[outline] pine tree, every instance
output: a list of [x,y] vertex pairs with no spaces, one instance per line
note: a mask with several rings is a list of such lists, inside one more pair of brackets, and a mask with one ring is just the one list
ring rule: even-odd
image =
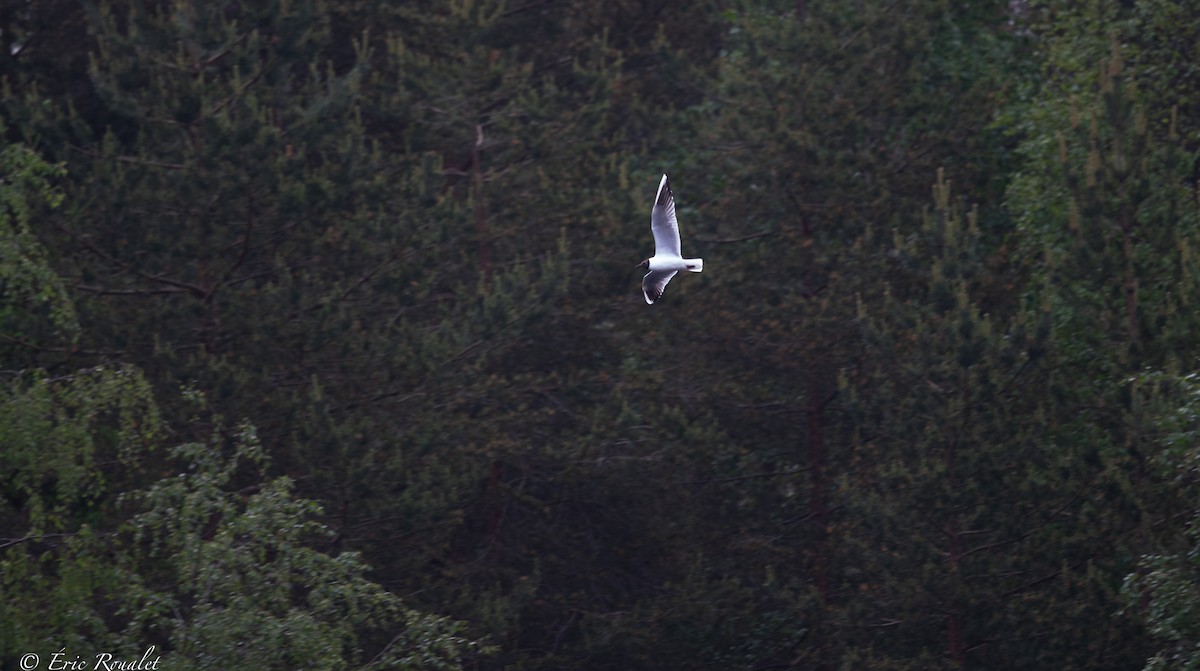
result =
[[[998,65],[1014,47],[990,29],[1003,16],[997,5],[950,11],[940,3],[832,3],[751,3],[738,12],[722,58],[718,93],[697,114],[708,115],[703,140],[709,144],[707,217],[720,222],[707,237],[720,241],[727,271],[714,278],[697,348],[712,366],[712,399],[722,407],[721,421],[731,438],[723,475],[745,479],[727,489],[744,539],[774,551],[748,556],[765,563],[780,610],[762,616],[795,622],[771,633],[776,642],[762,641],[760,662],[833,669],[858,644],[842,611],[858,604],[853,566],[861,561],[849,508],[857,494],[841,483],[859,470],[852,425],[842,405],[847,393],[838,383],[840,372],[861,365],[864,344],[855,325],[860,303],[878,304],[886,283],[872,241],[888,229],[913,230],[928,196],[926,180],[938,161],[962,162],[968,184],[986,184],[988,167],[1002,162],[999,136],[985,129],[993,109],[988,91],[1004,82]],[[976,56],[955,59],[953,43],[978,35]],[[729,569],[749,581],[758,577]]]
[[[15,665],[18,655],[71,651],[69,661],[104,653],[134,660],[157,649],[168,665],[189,668],[222,668],[243,663],[265,668],[304,667],[343,668],[350,664],[409,669],[456,669],[477,644],[460,636],[461,624],[413,610],[365,577],[366,567],[356,554],[327,555],[311,545],[329,530],[315,520],[320,506],[292,495],[290,480],[265,476],[266,459],[252,424],[243,423],[232,438],[218,419],[198,420],[208,440],[174,448],[175,464],[155,454],[168,432],[149,382],[137,366],[112,363],[53,375],[41,367],[7,371],[0,392],[0,465],[4,472],[0,517],[9,533],[0,545],[0,612],[6,624],[0,640],[0,658]],[[22,145],[0,147],[0,275],[7,306],[4,339],[39,352],[71,353],[72,347],[51,348],[57,339],[73,343],[83,332],[69,298],[32,231],[63,196],[49,181],[62,173]],[[29,328],[26,321],[47,320],[54,330]],[[28,334],[49,333],[42,342]]]
[[[621,132],[632,111],[650,120],[647,106],[613,107],[621,88],[620,57],[601,36],[569,31],[561,44],[513,41],[511,27],[533,25],[543,34],[555,25],[487,2],[442,3],[421,11],[303,2],[258,9],[183,2],[100,7],[89,15],[98,44],[90,74],[105,109],[87,116],[29,95],[12,113],[26,134],[52,140],[71,134],[70,206],[55,218],[51,238],[89,327],[87,344],[141,364],[156,387],[193,383],[221,414],[252,417],[273,469],[294,476],[299,495],[323,501],[329,551],[361,550],[389,589],[418,595],[415,606],[455,614],[512,650],[545,649],[547,667],[578,657],[562,651],[585,645],[612,659],[652,658],[658,641],[615,636],[637,626],[602,613],[632,611],[650,584],[666,584],[689,569],[674,561],[688,552],[677,522],[642,519],[647,509],[689,510],[685,488],[655,489],[677,466],[660,460],[658,441],[713,443],[706,414],[659,395],[670,384],[652,369],[631,364],[629,376],[612,374],[645,347],[624,325],[639,299],[626,267],[607,262],[631,239],[646,244],[645,225],[646,184],[630,176],[630,160],[614,153],[639,141]],[[189,409],[176,401],[162,407],[170,421],[183,427]],[[596,550],[613,544],[629,548],[610,555]],[[660,40],[647,53],[669,50]]]
[[[1059,401],[1051,392],[1056,362],[1052,354],[1053,309],[1049,302],[1013,303],[1002,300],[1021,269],[985,246],[977,212],[951,199],[949,182],[940,172],[934,186],[934,208],[921,233],[897,236],[886,256],[896,288],[882,303],[863,307],[861,321],[870,349],[863,366],[845,377],[857,421],[860,469],[847,480],[848,500],[860,525],[858,589],[866,597],[846,610],[863,633],[854,663],[889,668],[1010,668],[1120,668],[1128,662],[1130,627],[1111,626],[1112,575],[1094,569],[1106,557],[1096,535],[1099,526],[1116,522],[1093,507],[1093,490],[1117,486],[1102,463],[1088,458],[1088,446],[1057,441]],[[1077,519],[1093,519],[1093,526],[1080,528]]]
[[[1071,96],[1049,89],[1057,97],[1041,99],[1037,130],[1024,145],[1028,164],[1013,185],[1012,196],[1027,244],[1026,253],[1045,259],[1035,270],[1038,298],[1051,308],[1054,318],[1051,338],[1054,367],[1048,386],[1055,401],[1048,409],[1047,440],[1072,457],[1077,469],[1094,472],[1089,504],[1080,507],[1078,519],[1089,521],[1091,532],[1070,545],[1079,558],[1089,557],[1090,573],[1101,590],[1093,597],[1108,613],[1117,612],[1117,591],[1139,553],[1179,547],[1180,531],[1178,492],[1159,468],[1163,438],[1155,386],[1142,383],[1148,369],[1174,375],[1187,366],[1196,349],[1194,313],[1186,308],[1195,294],[1197,277],[1191,259],[1199,220],[1173,110],[1154,110],[1133,85],[1135,77],[1126,69],[1116,32],[1109,38],[1109,55],[1086,74],[1074,73],[1073,87],[1083,90]],[[1146,649],[1144,633],[1138,629],[1135,608],[1112,617],[1112,632],[1126,631],[1125,649]]]

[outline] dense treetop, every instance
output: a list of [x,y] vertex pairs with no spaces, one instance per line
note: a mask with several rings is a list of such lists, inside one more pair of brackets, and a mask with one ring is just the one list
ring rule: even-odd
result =
[[[1200,217],[1197,198],[1200,92],[1195,75],[1200,17],[1182,0],[896,1],[436,0],[402,3],[296,0],[262,2],[10,0],[0,2],[0,590],[0,666],[18,668],[27,653],[139,657],[152,645],[164,668],[639,669],[1175,669],[1200,665],[1197,516]],[[650,253],[649,208],[661,174],[670,173],[687,254],[705,258],[705,270],[645,306],[634,264]]]

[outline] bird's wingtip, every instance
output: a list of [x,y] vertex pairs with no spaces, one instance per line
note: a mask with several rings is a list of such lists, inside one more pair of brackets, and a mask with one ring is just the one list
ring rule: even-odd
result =
[[664,198],[663,200],[664,193],[669,196],[671,195],[671,191],[667,174],[664,173],[660,181],[657,193],[656,192],[655,204],[658,205],[664,204]]

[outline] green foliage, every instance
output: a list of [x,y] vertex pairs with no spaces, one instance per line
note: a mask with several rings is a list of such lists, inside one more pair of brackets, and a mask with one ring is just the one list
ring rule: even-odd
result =
[[[72,3],[48,0],[0,9],[0,74],[7,142],[24,141],[4,149],[0,322],[6,373],[0,416],[4,544],[4,665],[28,647],[159,647],[173,665],[556,669],[701,668],[1130,668],[1158,649],[1183,659],[1192,640],[1187,440],[1164,411],[1189,404],[1172,384],[1194,366],[1197,214],[1192,186],[1198,100],[1187,78],[1198,24],[1179,0],[1064,2],[634,0],[206,3],[195,0]],[[647,310],[631,266],[648,252],[647,209],[660,173],[672,174],[685,245],[708,269]]]
[[[34,214],[44,208],[55,208],[61,203],[62,193],[54,184],[54,179],[63,176],[63,166],[48,164],[25,145],[2,143],[0,147],[0,165],[4,166],[0,179],[0,292],[4,305],[0,312],[0,326],[6,341],[19,340],[41,311],[48,315],[50,323],[71,341],[78,337],[79,328],[73,304],[61,278],[52,270],[46,251],[33,230]],[[8,132],[0,122],[0,136]]]
[[1196,148],[1197,135],[1194,79],[1190,74],[1196,66],[1191,56],[1199,23],[1186,0],[1142,0],[1131,3],[1112,0],[1094,0],[1087,2],[1049,0],[1030,5],[1027,17],[1031,30],[1048,37],[1042,44],[1041,75],[1029,82],[1040,89],[1023,109],[1026,113],[1024,121],[1015,121],[1018,126],[1030,122],[1039,125],[1061,117],[1072,94],[1088,95],[1104,75],[1104,69],[1097,66],[1110,55],[1112,38],[1120,43],[1129,78],[1138,82],[1141,93],[1151,101],[1148,120],[1153,130],[1164,131],[1171,123],[1171,109],[1179,109],[1179,132],[1189,147]]
[[[474,644],[460,636],[460,624],[406,609],[397,598],[366,578],[367,567],[355,552],[332,556],[312,548],[312,544],[329,538],[332,532],[314,520],[321,510],[315,503],[294,498],[289,478],[266,479],[261,471],[266,459],[253,426],[241,424],[227,442],[222,425],[216,424],[209,442],[180,445],[171,451],[184,470],[135,494],[139,511],[122,532],[132,553],[123,558],[121,610],[129,618],[123,634],[130,642],[163,639],[171,651],[162,663],[179,668],[227,668],[244,664],[262,668],[343,668],[365,664],[370,668],[454,669]],[[370,631],[387,644],[369,659],[365,658],[361,638]],[[245,632],[255,632],[252,645],[247,643]],[[235,490],[236,481],[255,483]],[[232,442],[232,453],[225,457],[228,442]]]
[[[1085,669],[1130,661],[1112,650],[1128,632],[1118,627],[1101,637],[1081,637],[1079,622],[1109,619],[1106,576],[1089,568],[1106,551],[1068,519],[1091,519],[1109,525],[1107,508],[1125,501],[1092,493],[1118,484],[1108,473],[1120,465],[1089,455],[1089,446],[1056,439],[1055,399],[1045,392],[1055,364],[1049,358],[1052,315],[1046,305],[1022,306],[995,302],[996,292],[1015,270],[989,257],[974,208],[968,211],[950,196],[950,184],[940,172],[934,186],[934,208],[920,233],[895,237],[887,257],[891,275],[905,291],[890,292],[879,304],[862,306],[860,319],[869,348],[861,366],[846,373],[843,382],[855,420],[858,466],[844,483],[856,521],[848,531],[862,547],[864,565],[848,576],[868,598],[850,604],[848,619],[869,624],[858,647],[872,649],[871,663],[891,668],[929,668],[939,656],[946,667],[1001,668],[1054,666]],[[1107,500],[1093,509],[1095,497]],[[987,632],[1005,631],[998,639]]]
[[[176,463],[159,461],[152,452],[167,432],[149,383],[136,366],[109,364],[55,377],[44,370],[12,371],[0,394],[2,525],[14,535],[0,541],[0,615],[6,624],[0,643],[0,657],[8,660],[30,651],[97,651],[136,655],[151,645],[161,646],[172,666],[218,669],[240,664],[269,668],[344,668],[351,663],[371,668],[454,669],[476,645],[462,636],[460,623],[414,611],[366,577],[367,568],[355,553],[325,554],[312,545],[330,535],[326,527],[315,521],[320,506],[292,496],[290,479],[265,476],[266,459],[251,424],[229,437],[218,420],[209,421],[208,441],[184,444],[172,451]],[[30,226],[37,202],[59,203],[44,178],[54,171],[17,145],[0,154],[5,177],[0,184],[8,235],[0,271],[8,284],[46,301],[59,301],[48,318],[78,329],[61,281],[47,263]],[[119,501],[124,496],[137,500],[137,512],[130,517]],[[368,642],[375,656],[363,659]],[[229,489],[236,481],[247,485],[241,490]],[[245,645],[250,631],[258,645]]]
[[4,437],[0,458],[4,493],[3,525],[12,535],[0,542],[0,589],[2,618],[8,625],[0,645],[0,657],[8,658],[27,651],[34,642],[74,648],[112,643],[101,612],[84,606],[100,588],[118,589],[121,583],[107,550],[98,554],[85,549],[93,542],[102,547],[109,535],[101,530],[111,524],[113,492],[131,484],[147,451],[164,431],[148,385],[140,371],[127,367],[102,368],[51,378],[43,370],[11,379],[0,394],[0,436]]
[[[35,516],[25,538],[7,540],[3,558],[6,619],[12,626],[2,654],[7,657],[24,651],[66,648],[135,654],[154,644],[164,655],[164,664],[184,668],[223,668],[244,663],[262,668],[344,668],[455,669],[477,645],[461,636],[461,624],[412,610],[366,577],[367,568],[356,553],[326,554],[313,545],[329,538],[329,530],[315,520],[321,509],[313,502],[295,498],[288,478],[267,478],[263,472],[266,460],[252,426],[244,423],[231,435],[214,419],[208,441],[177,446],[165,466],[180,472],[120,496],[136,512],[117,527],[104,531],[114,512],[71,524],[60,521],[54,534],[41,529]],[[54,444],[74,423],[88,429],[94,418],[62,416],[73,407],[55,399],[46,403],[56,416],[49,426],[17,421],[17,428],[44,444]],[[82,484],[61,474],[57,486],[80,497],[72,501],[77,511],[102,501],[111,507],[114,494],[95,482],[99,469],[93,465],[79,476],[92,479]],[[155,421],[153,407],[123,408],[124,424]],[[14,470],[23,479],[40,474],[26,464]],[[42,455],[51,466],[69,461],[60,454]],[[112,398],[94,385],[84,391],[89,397]],[[133,470],[137,465],[126,457],[121,466]]]
[[1160,552],[1143,554],[1135,571],[1126,576],[1123,592],[1127,602],[1125,613],[1144,617],[1158,644],[1158,649],[1147,661],[1145,670],[1200,668],[1200,660],[1197,656],[1197,643],[1200,639],[1200,594],[1196,589],[1200,555],[1200,540],[1197,536],[1197,516],[1200,512],[1192,492],[1200,454],[1197,450],[1197,379],[1195,374],[1176,376],[1158,373],[1141,376],[1139,385],[1149,390],[1145,404],[1149,411],[1157,415],[1163,449],[1154,463],[1171,489],[1178,490],[1184,509],[1178,514],[1186,517],[1186,531]]
[[119,468],[133,468],[148,445],[152,445],[162,432],[161,421],[148,384],[141,372],[131,367],[97,368],[54,378],[40,371],[13,379],[4,391],[4,402],[0,409],[0,434],[5,435],[5,448],[0,455],[0,466],[8,475],[5,482],[5,495],[26,518],[20,523],[34,536],[66,530],[97,514],[95,507],[110,485],[108,480],[120,474],[105,475],[114,465]]
[[[770,552],[754,557],[775,574],[780,589],[805,597],[762,617],[790,620],[808,635],[801,644],[778,634],[757,642],[761,661],[816,667],[854,664],[855,632],[875,630],[886,636],[890,628],[858,608],[862,600],[879,598],[864,588],[863,574],[876,567],[873,545],[860,544],[861,474],[876,458],[857,449],[855,417],[843,407],[850,392],[838,385],[841,372],[863,366],[866,344],[857,323],[861,305],[883,301],[888,279],[901,291],[911,290],[880,257],[882,233],[894,228],[904,233],[914,230],[928,198],[928,178],[940,163],[961,161],[967,184],[987,184],[987,171],[1003,161],[999,134],[988,130],[994,103],[989,99],[1011,74],[999,66],[1017,43],[993,29],[998,13],[937,3],[752,3],[733,11],[714,94],[697,113],[706,144],[707,214],[727,261],[712,280],[715,293],[697,339],[712,370],[713,395],[732,443],[722,465],[728,477],[748,479],[728,487],[730,500],[747,502],[748,516],[729,511],[748,540],[770,538]],[[865,378],[858,378],[862,393],[883,394]],[[953,45],[974,35],[973,50],[956,50]]]
[[[1173,125],[1160,131],[1151,126],[1125,69],[1115,40],[1096,89],[1087,96],[1074,98],[1063,119],[1041,133],[1056,135],[1056,165],[1041,164],[1045,172],[1034,168],[1026,178],[1044,181],[1037,189],[1040,204],[1023,193],[1013,200],[1026,211],[1031,244],[1041,246],[1048,262],[1045,268],[1060,314],[1058,330],[1081,362],[1112,366],[1110,376],[1146,365],[1172,365],[1178,352],[1185,351],[1197,324],[1187,307],[1194,298],[1198,280],[1191,250],[1195,248],[1198,224],[1192,185],[1188,184],[1189,160]],[[1099,352],[1116,352],[1116,362]]]
[[[1088,517],[1114,529],[1128,529],[1135,540],[1088,567],[1112,595],[1124,575],[1127,594],[1149,584],[1164,585],[1154,593],[1161,600],[1151,608],[1126,608],[1124,622],[1145,615],[1152,633],[1178,642],[1170,627],[1187,619],[1186,594],[1163,581],[1179,563],[1178,545],[1185,532],[1175,511],[1190,497],[1173,483],[1182,463],[1165,457],[1172,466],[1158,471],[1147,465],[1164,461],[1164,398],[1179,398],[1153,380],[1194,366],[1196,321],[1191,305],[1198,281],[1192,257],[1198,220],[1187,140],[1178,132],[1178,115],[1158,86],[1143,88],[1140,81],[1157,77],[1152,65],[1164,57],[1154,39],[1144,41],[1129,28],[1151,17],[1150,2],[1127,14],[1113,3],[1096,3],[1079,15],[1063,9],[1064,40],[1051,51],[1050,63],[1061,68],[1035,106],[1032,127],[1022,151],[1030,158],[1009,195],[1031,254],[1046,259],[1036,267],[1031,299],[1052,309],[1052,349],[1059,365],[1048,385],[1057,402],[1050,434],[1061,449],[1079,454],[1082,464],[1102,464],[1104,474],[1092,486],[1106,505],[1089,510]],[[1091,54],[1100,67],[1078,68],[1079,53]],[[1091,45],[1070,55],[1065,47],[1071,43]],[[1181,615],[1173,621],[1160,605]],[[1130,559],[1145,555],[1137,568]]]

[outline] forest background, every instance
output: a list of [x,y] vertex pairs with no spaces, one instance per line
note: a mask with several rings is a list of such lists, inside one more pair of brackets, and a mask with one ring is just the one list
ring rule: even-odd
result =
[[[0,3],[0,293],[0,668],[21,669],[29,657],[162,654],[162,668],[645,669],[1171,669],[1200,667],[1200,545],[1198,541],[1200,220],[1200,15],[1187,0],[699,0],[423,0],[395,3],[346,0],[5,0]],[[653,308],[643,303],[636,263],[650,254],[649,207],[661,174],[671,174],[686,253],[706,259],[705,273],[678,278]]]

